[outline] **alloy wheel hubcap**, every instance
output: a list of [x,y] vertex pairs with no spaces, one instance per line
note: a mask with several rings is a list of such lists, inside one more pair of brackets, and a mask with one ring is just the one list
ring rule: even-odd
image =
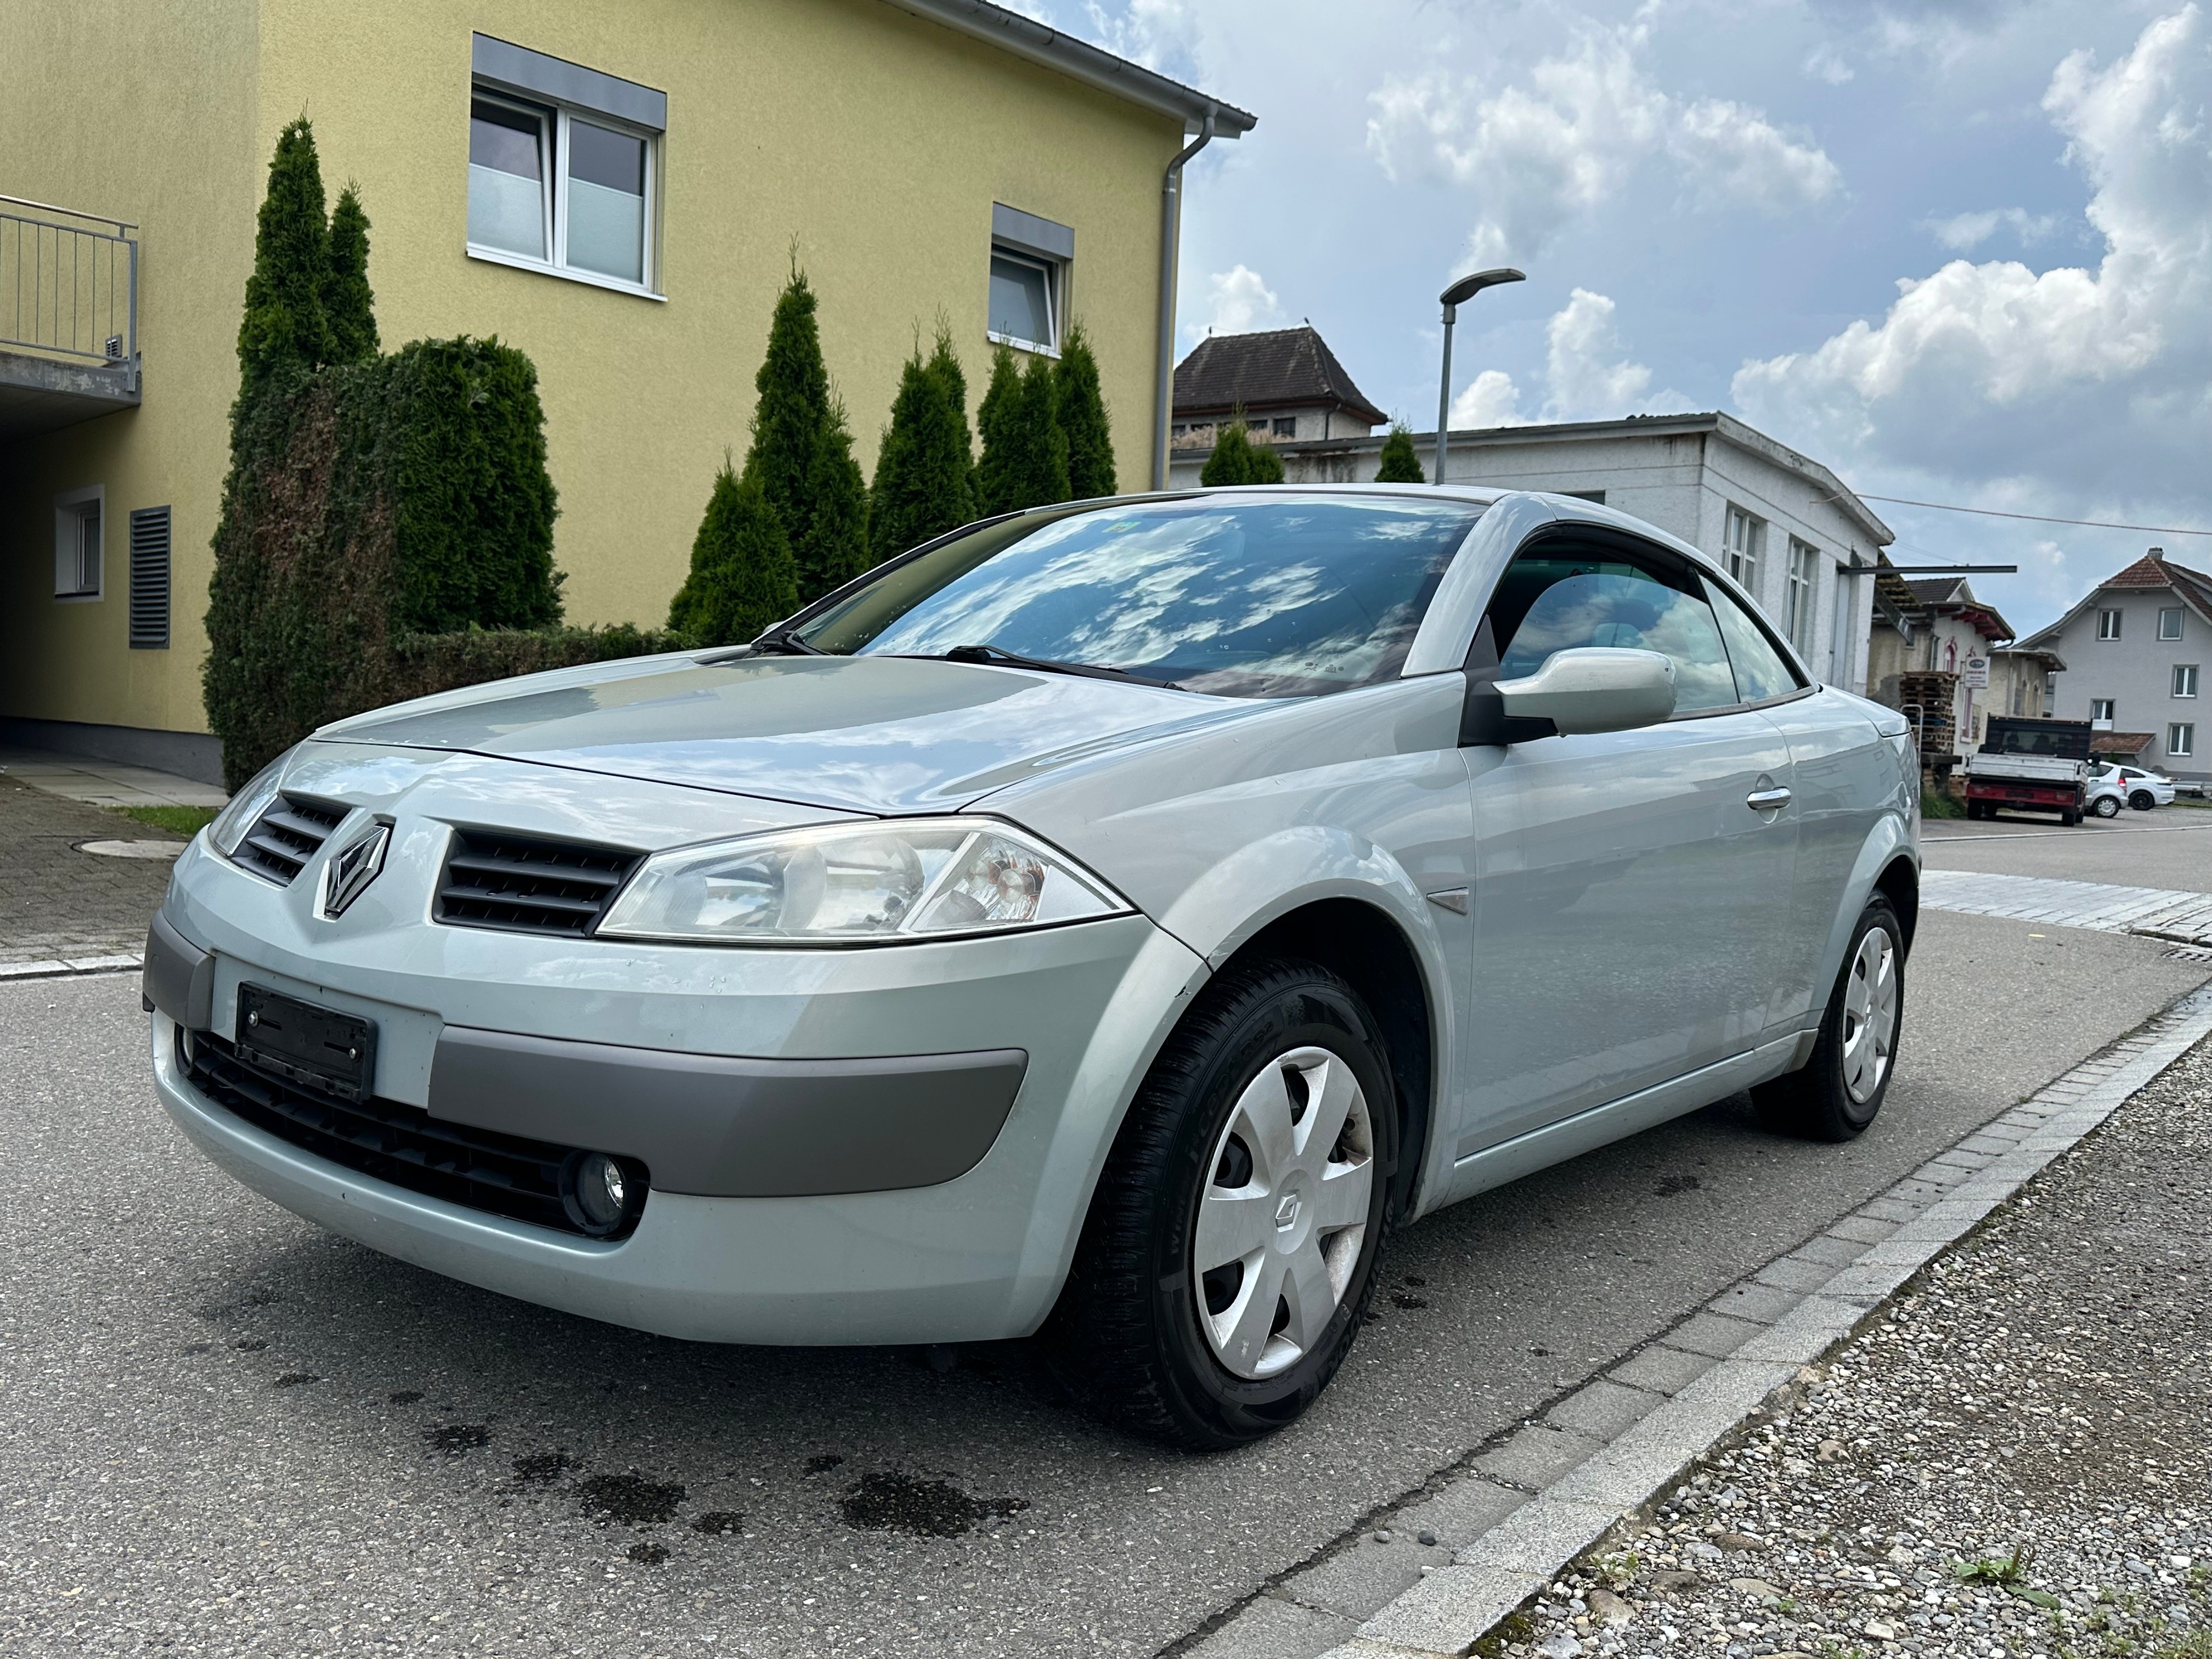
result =
[[1213,1149],[1192,1234],[1192,1276],[1199,1290],[1199,1321],[1210,1348],[1228,1370],[1249,1380],[1275,1375],[1312,1350],[1350,1286],[1374,1201],[1373,1131],[1369,1104],[1348,1064],[1327,1049],[1308,1047],[1292,1049],[1266,1064],[1240,1095]]
[[1899,1012],[1899,987],[1895,951],[1887,931],[1876,926],[1866,933],[1855,954],[1845,987],[1841,1060],[1844,1085],[1856,1104],[1864,1105],[1873,1097],[1887,1075],[1894,1043]]

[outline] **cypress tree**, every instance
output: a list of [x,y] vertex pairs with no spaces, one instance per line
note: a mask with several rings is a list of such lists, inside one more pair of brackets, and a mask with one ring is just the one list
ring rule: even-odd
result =
[[254,264],[247,282],[237,349],[240,367],[240,389],[233,419],[272,381],[313,369],[331,360],[331,335],[322,301],[330,281],[330,246],[324,188],[311,124],[302,116],[282,130],[270,165],[266,191],[258,213]]
[[815,294],[794,262],[790,281],[776,303],[764,359],[755,380],[757,396],[744,474],[757,484],[787,538],[802,598],[811,599],[866,566],[865,490],[857,465],[850,462],[850,440],[842,410],[832,396],[820,346]]
[[1270,442],[1249,445],[1250,476],[1246,482],[1261,484],[1284,483],[1285,476],[1284,464],[1279,453]]
[[349,183],[342,191],[330,217],[327,276],[321,298],[331,337],[331,362],[362,362],[378,355],[380,343],[374,316],[374,298],[368,275],[370,223],[361,205],[356,187]]
[[725,458],[693,546],[690,574],[672,603],[668,627],[706,646],[744,643],[798,609],[800,602],[791,549],[760,481],[749,471],[740,478]]
[[1220,426],[1212,448],[1201,471],[1200,483],[1206,487],[1244,485],[1256,481],[1254,476],[1254,452],[1244,421],[1239,417]]
[[[964,392],[964,384],[947,336],[939,334],[936,354],[925,362],[919,343],[905,365],[890,422],[883,434],[870,500],[871,552],[878,563],[968,521],[972,517],[971,459],[964,410],[955,400],[956,391]],[[940,357],[949,362],[949,374],[939,363]]]
[[1375,481],[1381,483],[1424,483],[1425,477],[1409,430],[1402,422],[1394,422],[1380,453],[1378,469]]
[[1058,419],[1067,445],[1068,499],[1085,500],[1113,495],[1118,492],[1109,414],[1103,397],[1097,360],[1080,322],[1068,328],[1057,369]]
[[1058,379],[1052,359],[1033,356],[1022,379],[1018,419],[1023,447],[1022,475],[1025,481],[1022,507],[1048,505],[1070,500],[1069,441],[1059,419]]
[[1016,453],[1021,447],[1017,430],[1021,392],[1021,373],[1011,349],[1002,345],[994,349],[990,379],[978,412],[977,428],[982,453],[975,468],[974,491],[975,510],[979,517],[995,516],[1027,504],[1020,499],[1022,483],[1014,471]]

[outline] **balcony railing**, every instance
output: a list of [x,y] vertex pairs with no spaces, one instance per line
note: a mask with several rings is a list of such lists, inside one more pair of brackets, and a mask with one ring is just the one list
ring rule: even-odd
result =
[[120,369],[133,392],[137,387],[139,362],[137,327],[139,249],[134,224],[0,194],[0,349],[13,349]]

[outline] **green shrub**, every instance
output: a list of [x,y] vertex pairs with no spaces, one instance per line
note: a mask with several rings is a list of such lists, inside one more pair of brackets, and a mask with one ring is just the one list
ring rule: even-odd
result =
[[1097,359],[1080,322],[1068,328],[1056,371],[1057,417],[1067,445],[1067,500],[1087,500],[1113,495],[1118,491],[1109,416],[1103,395]]
[[269,759],[320,725],[386,702],[386,661],[394,636],[470,628],[538,629],[558,622],[561,606],[550,552],[556,501],[546,460],[534,370],[524,356],[490,339],[415,343],[392,356],[297,375],[242,404],[216,535],[203,686],[211,727],[223,744],[226,782],[234,789]]
[[266,386],[311,371],[331,360],[331,340],[323,297],[330,281],[330,243],[319,162],[310,123],[304,117],[289,123],[281,132],[270,165],[264,198],[258,211],[253,264],[248,277],[237,345],[241,379],[234,424]]
[[368,687],[372,708],[522,675],[695,647],[702,642],[686,635],[640,629],[626,623],[601,628],[564,627],[528,631],[472,629],[439,634],[395,636],[381,664],[381,676]]
[[1240,417],[1222,425],[1200,476],[1201,484],[1209,487],[1283,483],[1285,475],[1282,460],[1271,445],[1252,443],[1244,421]]
[[379,333],[374,313],[374,293],[368,277],[369,221],[361,205],[356,187],[349,183],[340,195],[330,217],[328,260],[320,296],[330,338],[331,362],[359,362],[374,357],[380,350]]
[[1394,422],[1382,447],[1375,481],[1379,483],[1425,483],[1425,476],[1416,451],[1410,431],[1402,422]]
[[725,460],[694,544],[690,573],[671,605],[670,627],[706,646],[744,643],[798,609],[800,604],[792,550],[759,481],[750,470],[741,478]]
[[1012,353],[1002,346],[994,356],[993,379],[980,414],[983,453],[977,473],[977,509],[983,517],[1069,500],[1068,443],[1058,420],[1058,389],[1052,360],[1032,356],[1025,371],[1019,368]]
[[940,329],[933,356],[924,360],[919,343],[902,370],[900,386],[881,441],[870,501],[871,552],[878,564],[975,518],[972,492],[972,453],[964,408],[964,385],[947,331]]
[[794,262],[789,282],[776,302],[764,358],[756,377],[757,399],[744,475],[757,483],[783,531],[795,566],[801,602],[817,598],[869,568],[866,489],[852,449],[844,410],[831,391],[820,347],[816,295]]

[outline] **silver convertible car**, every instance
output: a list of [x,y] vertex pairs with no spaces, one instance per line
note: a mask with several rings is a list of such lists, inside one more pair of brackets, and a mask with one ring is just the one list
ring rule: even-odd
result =
[[1247,1442],[1292,1419],[1331,1378],[1359,1331],[1389,1233],[1441,1206],[1745,1090],[1778,1131],[1842,1140],[1873,1121],[1892,1075],[1917,886],[1917,765],[1899,715],[1812,679],[1740,591],[1693,549],[1620,513],[1553,495],[1437,489],[1281,487],[1122,499],[1039,509],[968,527],[880,567],[749,645],[538,675],[396,706],[327,726],[269,766],[179,859],[146,957],[153,1071],[166,1109],[210,1158],[276,1203],[384,1253],[495,1291],[678,1339],[769,1344],[945,1344],[1040,1334],[1070,1385],[1120,1420],[1195,1447]]

